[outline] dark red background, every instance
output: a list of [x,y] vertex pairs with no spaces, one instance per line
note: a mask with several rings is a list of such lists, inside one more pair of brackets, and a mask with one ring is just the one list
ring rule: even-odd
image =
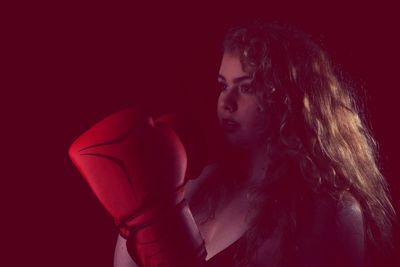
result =
[[235,4],[228,2],[217,4],[153,4],[113,2],[104,3],[84,1],[55,1],[41,2],[31,1],[26,3],[19,2],[3,8],[1,43],[6,46],[1,50],[2,130],[2,201],[1,223],[2,260],[6,260],[8,266],[111,266],[117,231],[111,218],[99,204],[92,193],[72,165],[67,156],[68,145],[88,127],[109,113],[130,105],[144,106],[156,113],[171,111],[201,113],[214,113],[215,82],[220,56],[220,40],[226,27],[254,17],[290,22],[314,36],[328,51],[345,72],[354,79],[361,93],[367,95],[368,117],[375,136],[379,144],[383,171],[390,184],[396,207],[399,211],[400,190],[398,177],[399,149],[398,129],[399,21],[395,6],[380,1],[377,6],[361,1],[339,4],[335,1],[321,3],[291,3]]

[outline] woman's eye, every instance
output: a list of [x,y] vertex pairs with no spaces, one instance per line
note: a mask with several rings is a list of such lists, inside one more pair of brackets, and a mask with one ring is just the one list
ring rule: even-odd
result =
[[254,92],[253,87],[249,84],[245,84],[240,86],[240,91],[243,93],[249,94]]
[[227,85],[223,83],[219,83],[219,86],[218,84],[220,91],[225,91],[227,87]]

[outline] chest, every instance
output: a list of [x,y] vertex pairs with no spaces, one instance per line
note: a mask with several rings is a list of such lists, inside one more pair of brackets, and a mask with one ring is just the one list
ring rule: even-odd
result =
[[202,224],[197,219],[200,214],[193,214],[198,225],[201,234],[205,242],[207,253],[207,260],[231,245],[245,234],[249,227],[248,222],[248,215],[250,208],[248,201],[246,201],[245,196],[239,195],[216,210],[214,218]]

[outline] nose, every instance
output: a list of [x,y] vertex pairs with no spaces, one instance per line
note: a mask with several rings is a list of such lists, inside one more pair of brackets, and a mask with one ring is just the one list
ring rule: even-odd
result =
[[222,96],[221,97],[221,105],[222,109],[227,111],[232,112],[236,111],[238,108],[237,98],[237,94],[236,90],[229,90]]

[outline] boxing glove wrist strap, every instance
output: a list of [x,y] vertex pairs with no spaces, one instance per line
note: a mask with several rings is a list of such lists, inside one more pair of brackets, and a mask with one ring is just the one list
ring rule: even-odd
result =
[[182,200],[179,204],[164,211],[157,216],[151,221],[142,224],[140,228],[136,228],[136,231],[131,231],[127,241],[127,248],[129,253],[135,262],[145,267],[177,267],[202,266],[205,262],[206,252],[203,240],[191,213],[186,200]]

